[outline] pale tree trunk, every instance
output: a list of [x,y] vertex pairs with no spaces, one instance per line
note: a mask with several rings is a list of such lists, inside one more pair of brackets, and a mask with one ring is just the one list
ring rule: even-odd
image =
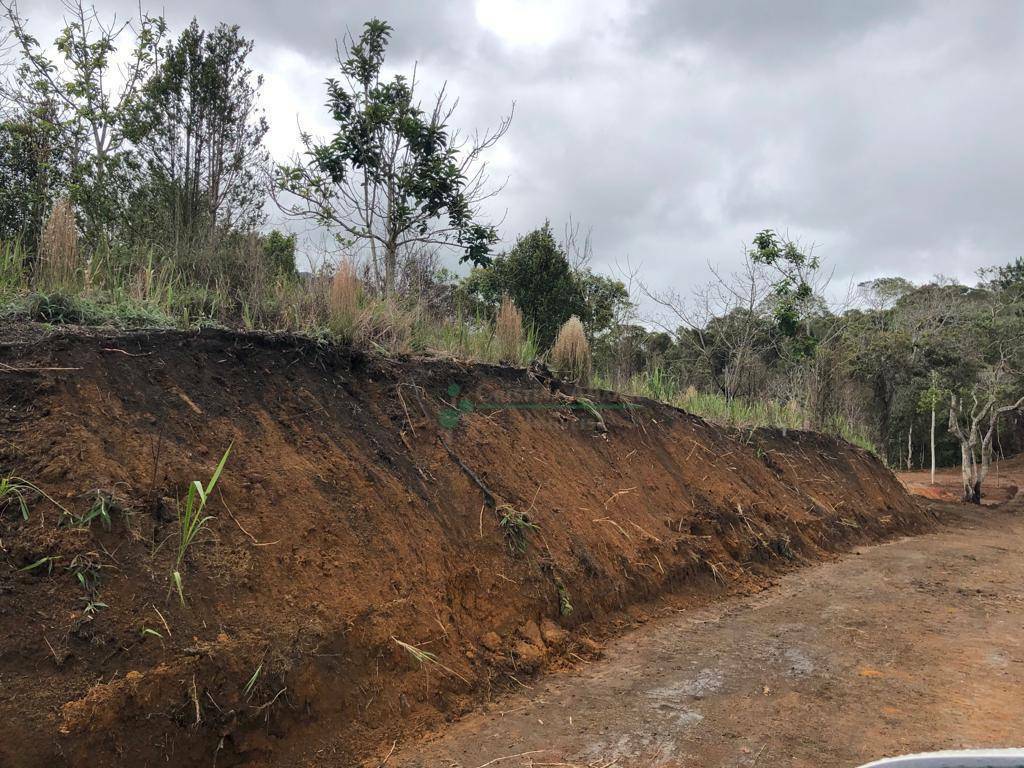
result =
[[931,475],[930,480],[931,486],[935,484],[936,459],[935,440],[935,426],[936,422],[935,409],[935,402],[933,397],[931,411],[930,439],[931,463]]
[[[963,501],[978,504],[982,497],[982,485],[988,474],[991,466],[992,443],[999,416],[1004,413],[1020,409],[1024,402],[1024,396],[1011,405],[996,407],[994,395],[983,404],[979,404],[976,397],[970,415],[969,429],[965,432],[960,422],[961,411],[959,399],[952,394],[950,410],[950,429],[961,442],[962,463]],[[987,416],[989,427],[982,438],[979,426]],[[977,447],[979,455],[974,455]]]
[[908,431],[907,458],[907,470],[910,471],[912,467],[912,443],[913,425],[912,423]]

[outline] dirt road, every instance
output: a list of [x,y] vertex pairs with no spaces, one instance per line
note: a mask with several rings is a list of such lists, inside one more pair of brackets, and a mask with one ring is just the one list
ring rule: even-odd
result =
[[862,549],[837,561],[792,572],[766,592],[653,622],[609,644],[604,659],[535,681],[532,689],[493,704],[489,711],[467,717],[435,739],[395,749],[385,765],[421,768],[592,766],[616,768],[851,766],[893,753],[965,746],[1024,746],[1024,517],[1014,508],[964,513],[951,506],[947,514],[961,519],[935,533]]

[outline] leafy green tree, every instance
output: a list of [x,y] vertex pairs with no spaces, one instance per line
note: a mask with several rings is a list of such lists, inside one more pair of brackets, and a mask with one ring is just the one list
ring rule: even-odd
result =
[[573,270],[564,248],[555,238],[548,221],[543,226],[517,239],[516,243],[507,253],[499,254],[488,267],[474,269],[461,285],[461,292],[478,309],[493,315],[504,294],[511,296],[521,311],[527,324],[533,327],[539,346],[546,347],[552,343],[560,327],[573,315],[579,317],[590,337],[595,338],[609,332],[633,307],[627,290],[621,281],[594,273],[586,266]]
[[295,261],[296,243],[296,234],[284,234],[279,230],[275,229],[260,238],[260,244],[263,257],[272,274],[288,278],[295,278],[298,274]]
[[552,344],[559,329],[572,315],[583,316],[587,314],[586,299],[562,249],[554,237],[548,222],[542,227],[518,239],[514,247],[504,254],[497,255],[490,266],[473,270],[463,286],[465,292],[489,310],[497,306],[503,294],[509,294],[522,313],[526,324],[532,326],[539,346],[545,349]]
[[[71,160],[69,170],[69,194],[83,217],[87,239],[93,244],[110,237],[113,222],[120,218],[137,164],[128,129],[141,106],[143,85],[156,67],[158,45],[167,28],[163,19],[142,14],[133,23],[104,22],[95,11],[78,0],[67,1],[65,25],[53,44],[60,57],[59,64],[49,58],[37,39],[30,34],[14,3],[5,0],[0,4],[20,53],[20,61],[14,81],[5,85],[3,96],[29,110],[50,104],[55,112],[54,121],[63,127],[61,139]],[[130,50],[121,57],[120,65],[114,65],[120,36],[127,31],[134,37]]]
[[467,142],[449,126],[455,108],[442,88],[428,109],[417,101],[415,71],[411,79],[398,74],[389,81],[382,78],[382,69],[392,29],[384,20],[368,20],[358,40],[348,39],[344,59],[339,55],[341,78],[327,81],[328,106],[337,129],[331,138],[322,142],[303,132],[304,156],[278,168],[279,204],[284,212],[335,230],[342,246],[367,248],[371,271],[381,289],[390,294],[396,290],[399,255],[406,249],[434,245],[459,250],[462,260],[480,266],[488,264],[490,249],[497,239],[495,228],[480,221],[479,204],[497,192],[490,190],[482,155],[506,133],[512,115],[502,120],[497,129]]
[[580,317],[590,337],[597,337],[607,333],[636,307],[631,300],[627,288],[621,281],[604,275],[596,274],[588,269],[576,270],[575,277],[583,298],[584,312]]
[[219,233],[231,229],[249,231],[265,220],[263,209],[269,186],[269,157],[262,142],[269,127],[257,103],[263,77],[254,75],[247,62],[254,45],[240,34],[239,26],[220,24],[210,31],[202,30],[194,18],[178,38],[161,47],[159,65],[148,79],[130,129],[147,177],[136,193],[135,238],[173,244],[179,255],[187,255],[215,241]]
[[30,254],[34,252],[47,214],[57,198],[66,188],[66,158],[62,156],[59,140],[60,130],[53,120],[53,116],[44,104],[38,108],[12,117],[0,124],[0,197],[0,241],[19,241]]
[[812,354],[816,341],[809,333],[798,339],[799,322],[806,317],[814,307],[815,291],[813,276],[820,266],[819,258],[811,253],[807,253],[794,241],[781,237],[772,230],[767,229],[758,233],[753,240],[754,247],[750,254],[752,262],[773,269],[772,285],[773,301],[772,314],[783,337],[798,343],[797,349],[800,355]]

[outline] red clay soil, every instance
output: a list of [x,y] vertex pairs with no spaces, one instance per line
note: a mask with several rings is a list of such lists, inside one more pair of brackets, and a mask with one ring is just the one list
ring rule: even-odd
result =
[[[457,717],[559,659],[587,657],[622,612],[656,599],[703,600],[762,583],[775,573],[866,542],[925,529],[931,519],[875,457],[849,444],[813,433],[731,433],[657,403],[571,388],[536,372],[434,359],[381,359],[299,338],[218,331],[117,333],[20,325],[0,330],[0,470],[36,484],[52,501],[30,492],[27,521],[15,502],[0,511],[0,766],[358,765],[394,743]],[[213,516],[188,550],[181,570],[185,606],[170,583],[178,544],[177,507],[191,480],[206,481],[229,444],[233,448],[207,512]],[[102,498],[109,516],[85,520]]]

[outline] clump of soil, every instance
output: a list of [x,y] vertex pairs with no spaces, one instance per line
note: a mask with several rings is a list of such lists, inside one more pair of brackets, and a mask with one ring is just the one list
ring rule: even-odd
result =
[[[926,515],[874,456],[841,441],[809,433],[729,433],[681,411],[649,401],[572,389],[544,372],[426,359],[386,360],[294,337],[225,332],[52,332],[30,325],[8,328],[0,345],[0,468],[36,485],[26,520],[15,503],[0,512],[0,760],[6,766],[355,764],[397,739],[458,716],[483,698],[508,690],[554,659],[596,652],[586,632],[624,609],[669,594],[709,595],[764,579],[773,571],[866,541],[922,528]],[[182,602],[174,580],[181,505],[192,480],[207,482],[229,444],[232,451],[205,513],[211,515],[181,564]]]

